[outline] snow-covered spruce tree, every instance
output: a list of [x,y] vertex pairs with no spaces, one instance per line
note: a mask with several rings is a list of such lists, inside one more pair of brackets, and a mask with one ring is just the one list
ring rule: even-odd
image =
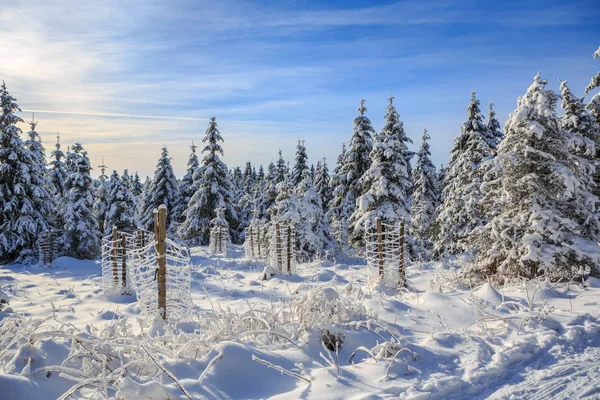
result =
[[83,146],[77,142],[68,147],[68,148],[65,160],[65,167],[67,175],[65,182],[65,190],[67,191],[71,189],[71,184],[70,180],[73,173],[77,171],[79,160],[83,151]]
[[278,155],[279,155],[278,159],[276,163],[276,179],[277,183],[283,182],[287,178],[288,172],[288,168],[284,159],[282,155],[282,151],[280,149]]
[[490,144],[492,148],[495,152],[504,135],[501,129],[501,126],[499,122],[496,117],[496,114],[494,110],[494,104],[490,102],[489,106],[486,126],[488,130],[488,134],[490,137]]
[[144,187],[140,179],[138,172],[136,171],[133,179],[132,186],[132,194],[135,196],[136,200],[140,197],[143,191],[143,187]]
[[78,153],[79,157],[73,159],[76,164],[72,165],[73,171],[68,178],[70,185],[70,189],[66,196],[67,200],[65,210],[65,247],[67,255],[80,259],[93,259],[99,254],[100,236],[96,220],[93,215],[93,205],[94,201],[93,196],[94,187],[93,180],[90,174],[91,168],[87,153],[81,149]]
[[488,224],[474,232],[474,244],[478,250],[476,262],[465,272],[482,276],[493,276],[500,280],[549,274],[571,277],[582,268],[590,267],[597,272],[599,249],[597,242],[582,237],[583,228],[573,214],[578,210],[585,209],[590,193],[584,193],[585,188],[577,178],[575,171],[578,167],[567,146],[573,139],[571,134],[561,128],[560,120],[555,111],[558,95],[544,87],[548,84],[538,74],[524,96],[518,99],[517,107],[505,125],[505,136],[498,149],[502,174],[500,194],[501,210]]
[[[52,183],[49,178],[46,159],[45,150],[42,144],[41,139],[36,130],[37,124],[32,116],[32,121],[29,122],[30,128],[27,139],[24,144],[26,149],[32,152],[34,160],[34,166],[31,175],[32,185],[38,188],[35,193],[34,201],[36,204],[43,203],[42,210],[50,209],[55,210],[54,198],[52,191]],[[52,226],[56,221],[53,215],[55,211],[51,211],[47,216],[48,221]]]
[[[591,91],[599,87],[600,87],[600,72],[599,72],[590,79],[590,83],[586,86],[585,91],[586,95],[587,94]],[[600,58],[600,47],[594,52],[593,57],[595,59]],[[593,97],[596,98],[599,102],[600,100],[600,94],[597,94]],[[597,119],[598,119],[598,115],[594,115]],[[600,111],[600,110],[595,109],[597,110],[595,111]],[[590,104],[592,103],[591,101]]]
[[49,194],[42,176],[34,176],[41,173],[44,166],[39,164],[35,154],[24,146],[20,135],[22,130],[15,125],[23,120],[14,113],[20,110],[15,98],[8,92],[6,85],[3,81],[0,87],[0,105],[1,109],[0,122],[0,264],[11,261],[26,262],[34,260],[37,254],[36,242],[40,234],[49,227],[48,218],[52,210],[52,205]]
[[315,174],[314,183],[316,192],[318,193],[322,201],[324,211],[327,210],[327,207],[332,198],[332,190],[330,186],[330,176],[325,156],[322,160],[317,163]]
[[183,177],[179,186],[180,200],[180,205],[178,208],[178,219],[180,223],[185,222],[185,217],[184,213],[190,200],[194,193],[194,173],[199,169],[199,160],[196,152],[197,146],[193,143],[190,147],[191,151],[187,165],[186,173]]
[[561,81],[560,90],[561,88],[562,108],[564,113],[561,119],[561,127],[570,134],[570,141],[569,145],[576,167],[574,172],[580,184],[579,207],[572,207],[573,218],[577,219],[583,228],[582,235],[586,238],[597,242],[600,238],[600,227],[598,215],[600,214],[600,167],[599,163],[600,147],[600,127],[594,117],[585,107],[582,100],[573,94],[568,87],[566,81]]
[[[94,197],[95,201],[93,205],[93,215],[97,222],[97,227],[100,232],[104,232],[106,228],[105,226],[106,214],[109,204],[110,180],[102,178],[104,179],[100,179],[100,185],[96,188]],[[101,176],[105,176],[105,166],[103,166],[101,172]]]
[[306,142],[303,140],[299,140],[296,147],[295,162],[291,175],[292,183],[295,187],[301,182],[304,176],[304,171],[310,171],[307,161],[307,157],[306,148],[304,144]]
[[239,223],[238,227],[241,241],[245,239],[245,229],[249,226],[252,216],[252,211],[255,206],[255,179],[253,175],[253,169],[251,164],[248,160],[245,167],[242,178],[242,186],[239,195],[236,207],[237,217]]
[[109,234],[114,226],[121,231],[132,231],[136,229],[137,225],[135,211],[135,200],[127,182],[129,178],[126,174],[126,169],[122,177],[119,177],[116,169],[110,177],[110,186],[108,208],[106,214],[106,220],[104,234]]
[[365,188],[363,192],[357,199],[357,207],[350,219],[349,238],[350,244],[356,247],[361,247],[365,245],[365,231],[375,225],[376,219],[380,218],[388,224],[398,223],[403,220],[410,224],[410,216],[409,193],[411,185],[408,175],[407,159],[405,156],[406,140],[398,114],[393,104],[393,97],[390,97],[386,115],[386,124],[380,134],[376,135],[374,144],[370,154],[371,161],[370,166],[359,181],[357,187]]
[[259,168],[257,175],[257,181],[263,182],[265,178],[265,174],[264,169],[262,165],[260,165]]
[[[357,198],[366,192],[370,188],[365,186],[367,183],[361,180],[362,177],[369,168],[371,164],[370,154],[373,147],[373,140],[372,136],[375,132],[371,125],[371,121],[365,115],[367,110],[365,106],[365,101],[361,99],[359,108],[357,109],[358,115],[353,121],[354,125],[353,134],[346,152],[341,162],[339,172],[341,179],[338,185],[334,190],[333,200],[330,205],[330,220],[334,231],[340,231],[348,223],[347,227],[351,232],[355,224],[349,224],[348,222],[355,210]],[[344,234],[339,232],[334,235],[343,240]]]
[[348,245],[347,234],[348,220],[347,215],[351,215],[353,211],[353,205],[346,202],[346,193],[348,193],[347,180],[347,174],[342,171],[342,167],[346,156],[346,148],[345,143],[342,143],[342,150],[337,159],[337,163],[330,180],[330,187],[332,188],[331,197],[327,207],[326,218],[331,228],[331,234],[336,241],[337,245],[342,246]]
[[296,188],[296,196],[298,200],[298,211],[300,218],[299,223],[295,226],[297,246],[301,258],[307,260],[313,256],[322,252],[328,240],[328,227],[325,221],[322,202],[320,197],[314,188],[310,170],[305,170],[303,179]]
[[446,170],[442,195],[443,199],[436,221],[436,227],[437,235],[434,250],[435,255],[455,254],[467,251],[470,247],[468,238],[473,229],[484,224],[486,220],[479,208],[479,202],[482,196],[480,190],[483,179],[483,170],[480,165],[494,155],[493,138],[485,124],[479,108],[479,102],[472,91],[471,99],[467,108],[467,121],[462,125],[460,134],[455,139]]
[[417,253],[424,259],[428,259],[430,250],[433,246],[432,227],[435,220],[435,216],[436,208],[439,203],[439,198],[437,176],[435,167],[431,160],[431,156],[430,147],[428,141],[430,137],[426,129],[423,134],[421,146],[417,155],[417,159],[413,173],[413,191],[411,232],[415,242]]
[[223,155],[223,149],[219,143],[223,141],[217,125],[216,118],[212,117],[203,140],[206,145],[202,151],[204,155],[202,162],[202,172],[197,189],[191,199],[185,212],[186,219],[181,228],[181,235],[191,243],[208,244],[210,232],[210,222],[215,216],[215,210],[221,203],[225,209],[225,216],[231,228],[232,235],[237,233],[233,231],[237,225],[237,217],[232,198],[232,188],[227,167],[224,162],[220,160],[219,154]]
[[157,164],[154,177],[144,199],[143,213],[140,217],[140,222],[143,228],[152,232],[154,223],[153,210],[164,204],[167,208],[167,230],[171,229],[171,224],[178,219],[174,212],[179,201],[179,187],[171,165],[171,160],[167,148],[163,146],[161,156]]
[[269,211],[274,206],[277,196],[277,183],[276,168],[272,161],[268,166],[264,181],[264,187],[256,201],[255,214],[254,212],[253,219],[269,221],[271,217]]
[[64,195],[65,191],[65,183],[67,176],[66,168],[63,160],[65,156],[61,149],[60,139],[60,135],[57,135],[57,141],[55,146],[55,150],[51,151],[51,160],[49,164],[49,176],[53,186],[53,193],[57,200],[57,204],[59,201]]

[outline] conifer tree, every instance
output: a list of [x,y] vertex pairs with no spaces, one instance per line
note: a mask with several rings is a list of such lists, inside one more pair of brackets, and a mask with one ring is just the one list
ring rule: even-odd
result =
[[185,218],[184,213],[190,200],[194,193],[194,175],[199,167],[199,161],[196,152],[197,146],[193,142],[190,147],[191,151],[187,165],[187,169],[179,187],[180,197],[180,204],[177,215],[180,222],[184,222]]
[[479,205],[482,196],[480,190],[483,179],[484,170],[481,168],[481,164],[494,156],[494,140],[483,121],[479,106],[480,102],[475,98],[475,92],[471,92],[471,99],[467,108],[467,121],[462,125],[460,134],[456,137],[451,153],[444,180],[444,186],[442,194],[443,202],[440,207],[436,222],[437,236],[433,252],[438,256],[445,254],[455,254],[466,251],[470,248],[468,237],[473,230],[486,222],[485,216],[481,212]]
[[98,230],[103,234],[105,230],[106,213],[109,206],[109,202],[110,182],[108,178],[105,173],[107,167],[106,166],[103,159],[102,165],[98,166],[101,168],[101,174],[99,178],[100,184],[96,189],[94,197],[95,201],[93,205],[93,215],[97,222]]
[[47,189],[43,186],[44,182],[41,176],[33,176],[41,173],[42,165],[37,164],[39,160],[34,153],[24,146],[20,135],[22,130],[15,125],[23,120],[15,113],[20,110],[15,98],[8,91],[4,80],[0,88],[0,106],[1,110],[0,121],[0,263],[12,261],[28,261],[34,258],[37,253],[35,244],[40,234],[49,227],[48,219],[52,206]]
[[499,122],[496,117],[496,114],[493,108],[494,104],[490,102],[488,113],[486,126],[488,130],[490,137],[490,144],[495,153],[499,144],[503,138],[503,133],[501,129],[501,126]]
[[598,219],[600,208],[600,167],[599,163],[600,149],[600,127],[594,117],[585,107],[583,101],[572,93],[568,87],[566,81],[561,81],[560,90],[561,88],[562,108],[564,113],[561,119],[561,127],[570,137],[570,148],[576,168],[574,172],[580,184],[579,190],[581,194],[578,198],[582,200],[582,207],[572,207],[573,218],[578,220],[582,227],[582,236],[593,241],[598,241],[600,230]]
[[414,186],[412,210],[411,232],[418,250],[422,257],[427,259],[433,244],[432,237],[432,227],[435,220],[435,216],[436,208],[439,203],[438,185],[436,171],[435,167],[431,160],[431,156],[430,147],[428,141],[431,138],[426,129],[423,134],[421,146],[417,155],[417,159],[413,173]]
[[274,206],[278,194],[277,189],[277,177],[275,164],[271,162],[268,166],[264,181],[265,181],[264,187],[257,199],[255,208],[254,219],[270,221],[271,217],[269,211]]
[[326,210],[328,205],[332,198],[332,190],[330,186],[330,176],[325,156],[321,161],[317,162],[314,181],[315,183],[315,190],[319,195],[322,201],[323,209]]
[[370,154],[371,163],[369,168],[359,180],[357,187],[365,188],[363,192],[356,202],[357,206],[351,217],[349,229],[350,235],[349,239],[351,244],[356,247],[364,246],[364,240],[365,230],[375,226],[376,219],[380,218],[390,224],[404,220],[408,223],[410,219],[409,193],[411,185],[408,174],[407,158],[405,157],[406,139],[398,114],[393,104],[393,97],[390,97],[386,115],[386,124],[380,134],[376,135],[374,144]]
[[296,234],[297,247],[302,258],[307,259],[321,252],[324,248],[327,238],[328,229],[324,217],[321,198],[314,188],[310,170],[304,170],[304,177],[296,189],[296,197],[298,201],[298,206],[299,220],[295,226]]
[[518,99],[517,107],[505,125],[505,136],[498,149],[498,158],[501,168],[501,188],[496,197],[501,206],[500,210],[489,223],[474,233],[474,244],[478,250],[477,259],[467,272],[483,276],[496,276],[500,279],[537,276],[543,274],[560,274],[569,278],[580,268],[590,267],[594,271],[598,271],[598,259],[594,255],[600,251],[597,242],[582,237],[582,227],[578,218],[572,218],[574,211],[584,209],[590,196],[575,174],[577,164],[565,144],[572,140],[571,134],[561,128],[560,120],[555,111],[558,95],[545,88],[547,81],[541,79],[538,73],[524,96]]
[[[596,196],[600,196],[600,165],[597,164],[600,157],[600,126],[591,112],[586,109],[583,100],[574,95],[568,87],[566,81],[561,81],[560,90],[561,88],[562,108],[564,113],[561,119],[561,127],[573,135],[575,142],[571,145],[573,153],[582,159],[583,165],[578,170],[578,174],[584,174],[579,178],[586,181],[586,176],[592,177],[588,184],[589,191],[593,192]],[[593,170],[586,170],[585,165],[589,166]]]
[[143,228],[147,230],[152,230],[154,223],[153,210],[158,208],[164,204],[167,208],[167,221],[166,219],[167,230],[171,229],[171,224],[177,219],[176,215],[171,210],[175,210],[179,201],[179,195],[178,184],[171,165],[171,160],[167,148],[163,146],[161,156],[157,164],[154,177],[146,194],[144,201],[143,213],[140,217],[140,222]]
[[258,181],[263,182],[265,178],[265,174],[264,169],[262,165],[261,166],[260,164],[259,169],[257,176],[257,179]]
[[280,149],[279,151],[279,155],[278,159],[276,163],[276,179],[277,183],[280,183],[284,181],[287,177],[287,168],[286,163],[282,155],[282,153]]
[[[34,159],[31,175],[31,184],[36,188],[34,200],[38,209],[44,213],[47,213],[47,210],[55,208],[54,199],[52,192],[52,185],[48,173],[45,151],[39,135],[36,130],[37,123],[32,116],[32,121],[29,122],[30,128],[27,139],[24,144],[26,149],[30,150]],[[47,221],[53,226],[56,221],[52,211],[46,215]]]
[[133,179],[132,188],[132,193],[136,199],[136,204],[143,191],[143,187],[144,187],[140,179],[138,172],[136,171]]
[[51,153],[51,160],[49,164],[50,169],[49,176],[53,186],[53,193],[56,198],[56,203],[59,203],[61,198],[65,195],[66,188],[65,187],[65,183],[67,176],[66,168],[63,160],[65,156],[61,149],[60,138],[60,134],[58,134],[55,149]]
[[106,221],[104,234],[109,234],[113,227],[117,227],[118,230],[125,231],[133,231],[137,226],[135,212],[135,202],[134,197],[127,183],[129,179],[126,169],[122,177],[119,177],[116,169],[111,176],[110,181],[110,186],[108,208],[106,212]]
[[348,217],[347,219],[348,211],[345,209],[351,205],[346,200],[346,194],[348,193],[347,180],[347,176],[342,170],[346,156],[346,148],[345,143],[342,143],[342,150],[337,159],[337,163],[330,180],[330,186],[332,190],[331,195],[331,199],[328,204],[326,218],[330,225],[331,229],[331,233],[338,245],[343,246],[348,245],[347,236]]
[[78,157],[72,157],[74,163],[71,167],[73,171],[68,178],[70,189],[66,196],[65,217],[65,247],[68,255],[80,259],[93,259],[99,254],[99,233],[96,220],[93,216],[93,193],[94,189],[93,180],[90,174],[91,168],[87,153],[82,148],[78,150]]
[[186,219],[181,229],[182,236],[191,242],[195,242],[204,244],[208,243],[210,232],[210,222],[215,216],[215,210],[221,203],[225,209],[225,216],[233,232],[237,225],[236,216],[236,211],[232,203],[232,188],[227,167],[224,162],[220,160],[219,154],[223,155],[223,149],[220,144],[223,140],[217,126],[216,118],[212,117],[203,140],[206,145],[203,150],[204,157],[202,161],[202,168],[203,172],[198,182],[198,187],[191,199],[185,212]]
[[304,171],[310,171],[307,162],[307,156],[306,149],[304,144],[304,140],[298,140],[298,145],[297,143],[296,150],[295,163],[293,168],[291,177],[293,186],[297,186],[301,182],[304,176]]

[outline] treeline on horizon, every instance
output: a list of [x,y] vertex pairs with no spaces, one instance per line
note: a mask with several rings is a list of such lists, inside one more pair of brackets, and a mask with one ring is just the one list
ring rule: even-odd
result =
[[[309,167],[305,141],[298,141],[292,167],[281,155],[267,166],[228,169],[222,159],[224,142],[215,118],[210,119],[199,154],[193,144],[184,177],[179,180],[175,177],[167,147],[163,148],[154,175],[142,182],[137,173],[130,175],[127,170],[106,175],[104,165],[98,178],[92,178],[89,158],[81,143],[72,143],[65,155],[58,140],[48,159],[36,129],[38,121],[30,121],[26,139],[22,139],[20,108],[3,82],[0,92],[0,262],[30,262],[38,257],[36,241],[47,229],[57,230],[62,253],[77,258],[94,258],[99,255],[100,239],[116,226],[120,230],[153,229],[153,210],[163,204],[167,205],[169,233],[190,245],[207,245],[212,225],[226,225],[233,243],[242,243],[249,225],[263,229],[267,242],[274,223],[293,225],[300,258],[304,260],[358,251],[365,246],[365,235],[378,218],[392,224],[406,221],[409,253],[413,260],[428,260],[467,253],[471,263],[461,272],[470,278],[491,277],[506,279],[519,276],[566,275],[582,272],[600,274],[600,167],[600,93],[587,102],[573,94],[564,80],[560,84],[560,95],[546,88],[548,82],[537,75],[502,128],[490,103],[485,119],[474,91],[467,105],[467,116],[455,140],[446,167],[438,170],[431,161],[428,131],[424,130],[418,152],[409,151],[407,144],[411,142],[390,96],[383,129],[376,133],[367,115],[365,100],[361,100],[348,146],[344,145],[330,174],[326,158]],[[585,89],[586,94],[600,86],[600,71]],[[564,115],[556,114],[559,103]],[[593,56],[600,57],[600,47]]]

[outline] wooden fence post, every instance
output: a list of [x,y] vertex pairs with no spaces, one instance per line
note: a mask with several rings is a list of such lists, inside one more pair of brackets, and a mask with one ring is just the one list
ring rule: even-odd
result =
[[405,254],[404,250],[405,242],[405,223],[403,219],[401,222],[400,229],[399,246],[400,244],[399,253],[400,251],[399,258],[399,276],[398,289],[402,288],[406,286],[405,273]]
[[282,247],[280,232],[280,225],[278,221],[276,224],[276,254],[277,266],[278,272],[281,272],[283,268],[282,257],[281,253]]
[[121,253],[122,269],[121,273],[122,277],[122,286],[123,288],[127,288],[127,264],[126,266],[127,254],[126,237],[125,233],[122,233],[121,238]]
[[251,225],[249,228],[250,240],[251,252],[251,256],[253,259],[255,255],[254,252],[254,247],[253,234],[253,230]]
[[287,270],[288,274],[291,274],[291,251],[292,247],[291,240],[291,225],[288,225],[287,232],[287,249],[286,253],[287,259]]
[[118,255],[118,243],[117,228],[115,225],[112,230],[112,263],[113,271],[114,287],[118,287],[118,261],[117,263]]
[[167,319],[166,290],[166,214],[167,210],[165,205],[161,205],[158,210],[158,212],[155,216],[155,221],[158,220],[158,226],[155,226],[155,230],[158,234],[156,244],[157,250],[158,274],[157,272],[158,292],[158,307],[164,321]]
[[378,240],[378,265],[379,275],[380,279],[383,279],[384,275],[384,267],[383,246],[383,242],[382,223],[380,218],[376,218],[376,224]]

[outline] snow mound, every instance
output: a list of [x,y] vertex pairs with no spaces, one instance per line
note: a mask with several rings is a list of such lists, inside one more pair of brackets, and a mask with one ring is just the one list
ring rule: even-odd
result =
[[501,304],[503,301],[502,295],[489,283],[485,283],[483,286],[474,292],[474,295],[481,299],[482,299],[491,304],[496,306]]

